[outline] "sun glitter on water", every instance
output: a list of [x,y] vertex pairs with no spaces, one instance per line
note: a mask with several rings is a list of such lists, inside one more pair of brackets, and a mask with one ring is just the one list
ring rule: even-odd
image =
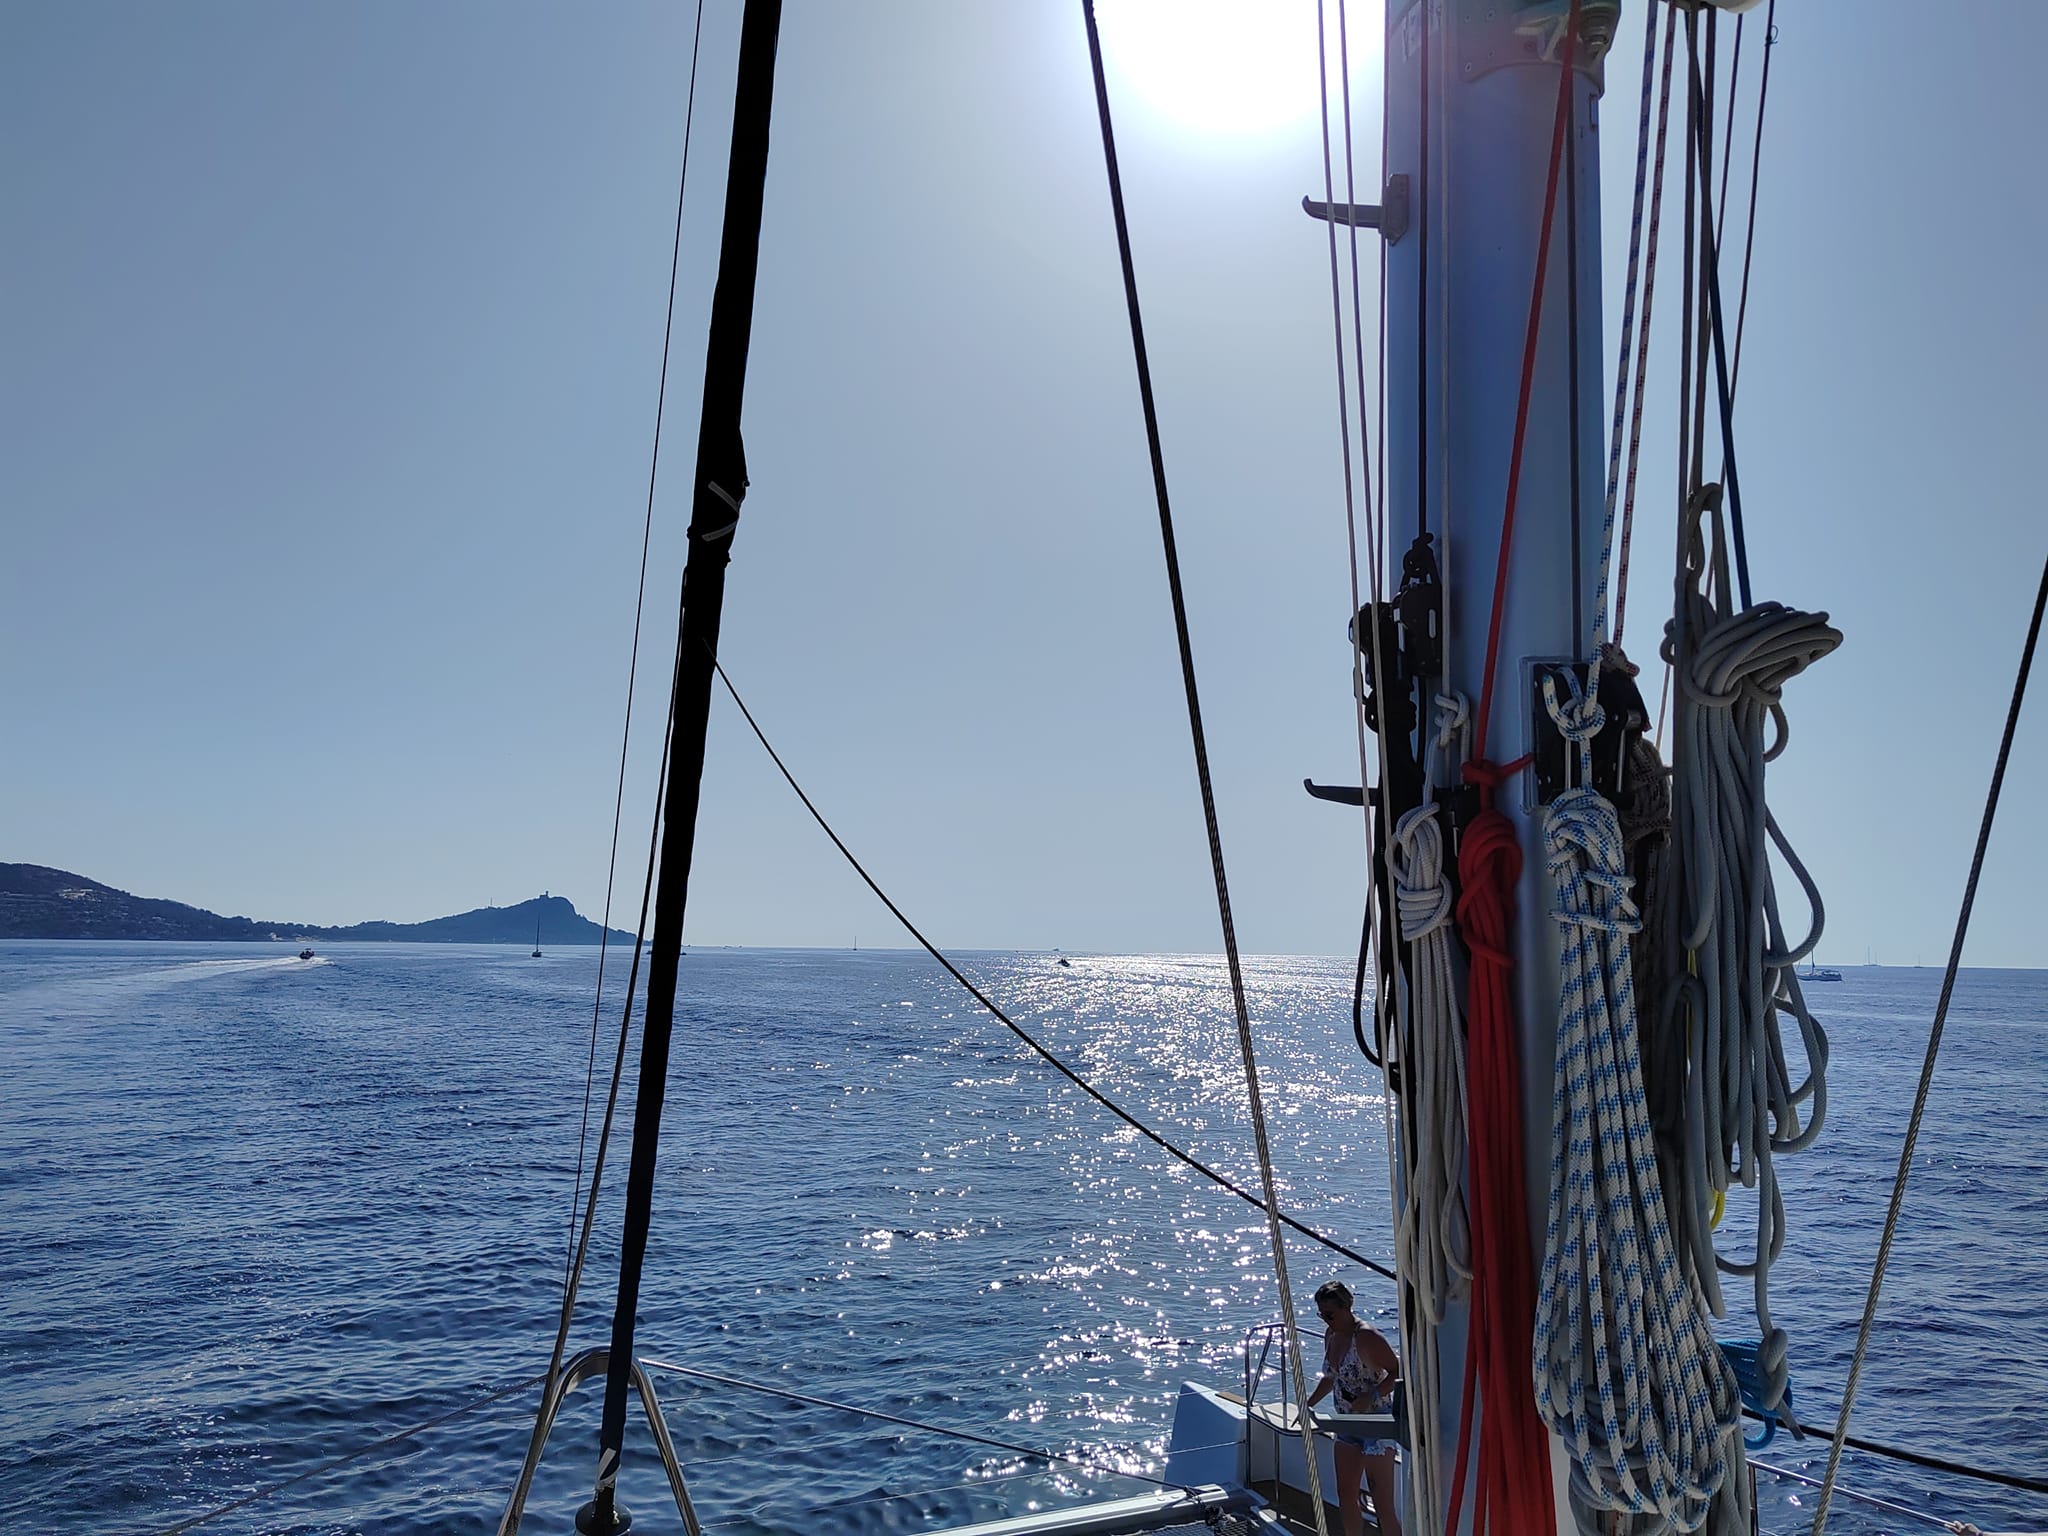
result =
[[[1274,133],[1314,116],[1318,101],[1316,11],[1312,0],[1264,0],[1260,3],[1226,0],[1114,0],[1098,8],[1107,66],[1155,113],[1183,131],[1213,137],[1248,137]],[[1352,37],[1354,70],[1361,38]]]

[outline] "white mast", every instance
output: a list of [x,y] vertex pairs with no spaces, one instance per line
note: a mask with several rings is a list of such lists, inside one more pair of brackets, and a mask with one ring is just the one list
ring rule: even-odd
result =
[[[1433,535],[1445,590],[1443,689],[1480,701],[1488,634],[1559,94],[1569,0],[1392,0],[1385,48],[1386,174],[1407,177],[1408,227],[1387,246],[1385,505],[1389,592],[1418,533]],[[1604,58],[1618,18],[1619,0],[1580,0],[1568,140],[1559,173],[1506,582],[1489,735],[1471,754],[1507,764],[1534,748],[1530,662],[1580,659],[1588,647],[1601,556],[1603,447],[1598,110]],[[1523,1149],[1531,1268],[1538,1264],[1546,1209],[1552,1062],[1558,1011],[1558,942],[1540,844],[1533,774],[1521,772],[1499,790],[1494,803],[1514,824],[1524,859],[1514,911],[1515,1019],[1520,1051]],[[1437,1443],[1444,1487],[1453,1481],[1467,1312],[1457,1303],[1443,1324]],[[1573,1530],[1564,1497],[1564,1458],[1551,1439],[1557,1529]],[[1469,1529],[1473,1500],[1468,1489],[1460,1523]]]

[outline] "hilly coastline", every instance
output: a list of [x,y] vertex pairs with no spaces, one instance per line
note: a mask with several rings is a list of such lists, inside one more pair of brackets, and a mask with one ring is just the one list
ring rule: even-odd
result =
[[[544,896],[506,907],[486,907],[414,924],[374,921],[339,927],[221,915],[176,901],[139,897],[68,871],[30,864],[0,863],[0,939],[75,939],[257,942],[360,941],[532,944],[538,926],[542,945],[596,944],[605,934],[599,925],[582,916],[566,898]],[[631,944],[635,935],[615,929],[610,931],[611,942]]]

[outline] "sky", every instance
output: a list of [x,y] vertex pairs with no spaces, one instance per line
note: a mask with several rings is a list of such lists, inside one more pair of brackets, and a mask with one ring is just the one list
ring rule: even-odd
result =
[[[603,909],[694,17],[684,5],[45,6],[6,0],[0,28],[0,859],[53,864],[143,894],[284,921],[415,920],[549,891]],[[1059,3],[789,3],[784,19],[746,424],[752,487],[734,548],[721,653],[774,743],[887,889],[947,946],[1206,951],[1219,946],[1079,11]],[[2048,47],[2048,9],[2017,0],[1947,8],[1935,40],[1924,3],[1780,7],[1738,425],[1757,596],[1832,612],[1847,643],[1788,689],[1793,741],[1770,775],[1773,806],[1828,898],[1824,960],[1942,962],[2048,532],[2038,467],[2048,311],[2038,271],[2048,232],[2034,62]],[[1343,514],[1324,237],[1297,204],[1322,184],[1312,6],[1182,15],[1101,0],[1120,148],[1240,939],[1253,952],[1349,953],[1364,884],[1355,817],[1304,797],[1299,781],[1354,776]],[[713,716],[688,934],[691,943],[902,944],[721,700]],[[629,926],[648,834],[727,143],[738,4],[708,0],[615,916]],[[2048,854],[2048,718],[2023,720],[1967,958],[1982,965],[2045,964],[2032,871]],[[1618,313],[1643,6],[1628,5],[1602,114],[1609,335]],[[1669,597],[1670,493],[1647,475],[1630,624],[1642,658]],[[1351,80],[1364,186],[1377,183],[1378,8],[1354,6]],[[1650,464],[1668,462],[1670,399],[1653,392]],[[1230,59],[1227,97],[1204,96],[1203,41]]]

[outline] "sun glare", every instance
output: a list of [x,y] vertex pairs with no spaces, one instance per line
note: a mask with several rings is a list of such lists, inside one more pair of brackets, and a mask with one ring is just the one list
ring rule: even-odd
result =
[[[1097,11],[1108,67],[1148,108],[1180,129],[1206,135],[1234,137],[1270,134],[1314,116],[1318,103],[1316,11],[1311,0],[1106,0]],[[1359,38],[1353,37],[1354,66]]]

